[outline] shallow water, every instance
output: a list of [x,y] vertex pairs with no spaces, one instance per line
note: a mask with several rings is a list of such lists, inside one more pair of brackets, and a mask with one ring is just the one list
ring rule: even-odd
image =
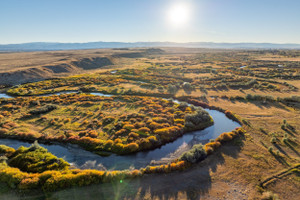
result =
[[4,93],[0,93],[0,98],[13,98],[13,97]]
[[110,97],[114,95],[109,94],[105,94],[97,92],[93,92],[89,94],[99,96]]

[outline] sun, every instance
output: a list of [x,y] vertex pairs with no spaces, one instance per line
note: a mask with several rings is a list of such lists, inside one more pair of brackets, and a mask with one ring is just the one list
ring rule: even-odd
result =
[[189,20],[190,16],[190,11],[189,6],[183,3],[180,3],[173,5],[168,12],[168,20],[171,25],[177,27],[181,27],[184,25],[186,25]]

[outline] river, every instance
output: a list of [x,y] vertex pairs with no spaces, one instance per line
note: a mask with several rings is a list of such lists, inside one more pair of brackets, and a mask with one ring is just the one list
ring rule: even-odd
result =
[[[139,169],[148,165],[154,161],[158,161],[162,162],[177,157],[179,153],[190,149],[194,144],[205,143],[209,142],[210,139],[216,139],[222,132],[229,132],[240,126],[239,123],[233,121],[226,117],[224,113],[215,110],[205,109],[212,117],[215,124],[203,130],[190,132],[185,134],[181,137],[170,143],[168,143],[154,150],[145,151],[127,155],[120,155],[112,154],[106,157],[103,157],[83,149],[75,145],[63,145],[40,144],[56,156],[64,159],[75,167],[83,169],[98,169],[121,170],[131,168]],[[0,139],[0,144],[4,144],[11,147],[16,148],[23,146],[29,147],[32,144],[22,141],[10,139]],[[100,93],[90,93],[94,95],[105,96],[112,96]],[[10,98],[11,97],[5,94],[0,94],[0,97]]]

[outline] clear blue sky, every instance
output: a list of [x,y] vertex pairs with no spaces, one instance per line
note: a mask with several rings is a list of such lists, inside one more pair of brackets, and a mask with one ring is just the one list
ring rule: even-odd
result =
[[189,13],[190,19],[183,25],[179,27],[171,26],[167,16],[172,6],[181,0],[0,0],[0,44],[34,42],[79,42],[102,41],[118,41],[122,42],[151,41],[194,42],[262,42],[285,43],[300,43],[300,0],[183,0],[190,8]]

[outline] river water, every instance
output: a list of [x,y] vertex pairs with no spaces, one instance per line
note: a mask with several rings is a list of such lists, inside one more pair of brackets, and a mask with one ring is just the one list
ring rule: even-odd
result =
[[[238,123],[233,121],[226,117],[224,113],[215,110],[205,109],[212,117],[215,124],[203,130],[186,133],[181,137],[170,143],[168,143],[154,150],[151,150],[128,155],[119,155],[113,154],[107,157],[103,157],[88,151],[84,150],[76,145],[50,145],[42,144],[40,145],[46,148],[55,155],[64,159],[75,167],[86,169],[98,169],[121,170],[131,168],[139,169],[148,165],[154,161],[161,161],[168,160],[171,158],[176,158],[177,155],[183,151],[189,150],[194,144],[205,143],[209,142],[210,139],[216,139],[222,132],[229,132],[240,126]],[[10,139],[0,139],[0,143],[11,147],[16,148],[23,146],[27,147],[31,145],[30,143],[22,141]],[[99,93],[90,93],[94,95],[105,96],[112,96]],[[0,97],[9,98],[11,97],[5,94],[0,94]]]

